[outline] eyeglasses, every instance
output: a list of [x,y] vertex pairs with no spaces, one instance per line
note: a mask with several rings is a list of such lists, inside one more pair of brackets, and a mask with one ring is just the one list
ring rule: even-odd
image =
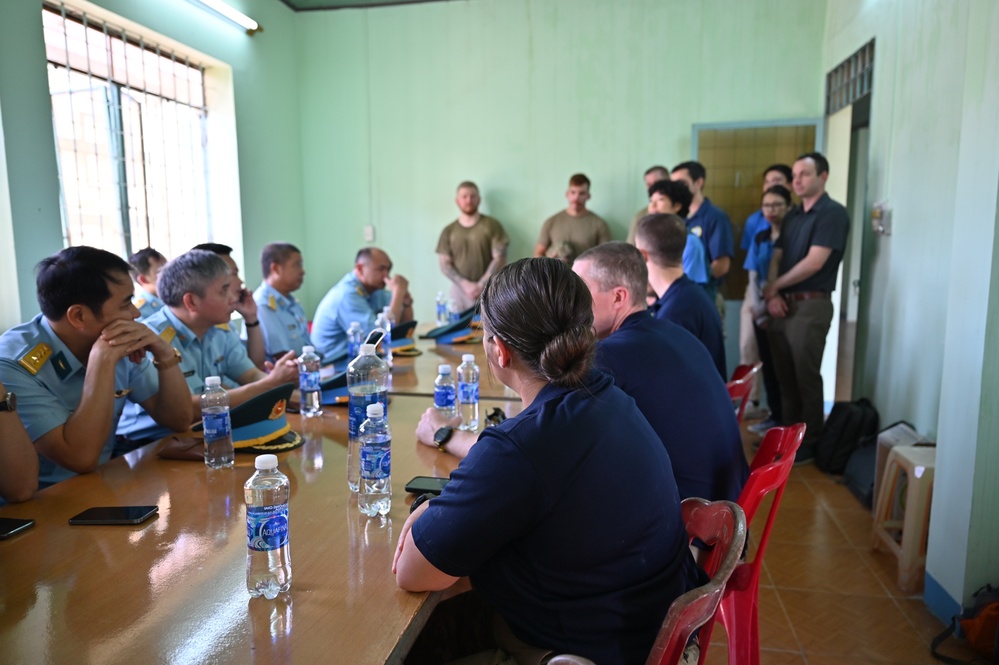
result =
[[777,210],[788,206],[786,203],[780,202],[782,203],[771,203],[761,205],[762,209],[773,210]]

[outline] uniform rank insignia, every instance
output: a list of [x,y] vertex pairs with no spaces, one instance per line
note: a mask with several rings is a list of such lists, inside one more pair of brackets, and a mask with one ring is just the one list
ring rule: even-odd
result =
[[130,389],[121,389],[115,391],[114,396],[117,399],[122,398],[129,394],[133,390],[129,388]]
[[215,327],[221,330],[225,331],[229,331],[230,327],[228,323],[224,323],[220,324],[217,324]]
[[146,304],[146,300],[144,298],[140,297],[135,300],[134,301],[133,303],[136,308],[140,308]]
[[53,357],[52,362],[57,375],[60,379],[64,379],[70,374],[70,367],[63,353],[59,352]]
[[176,330],[171,326],[169,326],[162,331],[161,331],[159,335],[162,339],[168,343],[171,343],[176,336],[177,335]]
[[50,357],[52,352],[51,346],[43,342],[38,344],[18,360],[19,364],[27,370],[30,374],[35,375]]
[[268,301],[268,307],[271,309],[275,311],[277,310],[277,303],[276,298],[272,295],[270,295]]
[[698,226],[697,226],[690,228],[690,232],[692,233],[699,238],[702,236],[702,227]]

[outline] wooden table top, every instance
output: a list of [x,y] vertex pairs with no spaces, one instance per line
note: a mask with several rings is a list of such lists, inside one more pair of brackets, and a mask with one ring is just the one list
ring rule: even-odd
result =
[[495,378],[487,365],[483,343],[451,345],[437,344],[432,340],[417,339],[416,346],[423,354],[412,358],[395,357],[393,364],[391,394],[433,396],[434,382],[438,375],[438,364],[449,363],[454,374],[461,361],[461,355],[469,353],[475,355],[477,364],[480,368],[480,400],[518,401],[517,395]]
[[[158,459],[154,444],[42,491],[28,503],[0,507],[0,516],[34,518],[37,526],[0,544],[0,640],[5,661],[26,663],[99,662],[225,663],[316,662],[371,663],[400,662],[440,596],[400,591],[390,570],[394,549],[412,497],[403,492],[404,484],[415,475],[448,476],[459,460],[417,442],[412,430],[427,404],[424,398],[395,396],[388,407],[393,433],[393,508],[384,519],[361,516],[345,478],[347,428],[346,409],[328,406],[324,417],[306,420],[290,415],[290,423],[307,440],[301,448],[279,455],[280,468],[291,480],[290,539],[293,574],[292,591],[274,601],[250,599],[245,588],[246,530],[242,486],[252,473],[254,454],[237,454],[235,469],[211,471],[202,463]],[[137,526],[68,526],[68,518],[93,505],[159,505],[159,516]]]

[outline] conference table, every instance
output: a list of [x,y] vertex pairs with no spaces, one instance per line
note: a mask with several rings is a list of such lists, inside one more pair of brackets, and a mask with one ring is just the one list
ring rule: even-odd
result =
[[[346,486],[347,409],[327,406],[323,416],[310,419],[289,415],[290,422],[306,441],[300,448],[279,454],[280,468],[291,480],[290,541],[293,578],[291,591],[272,601],[250,598],[245,587],[246,528],[242,486],[253,472],[254,454],[237,454],[233,470],[209,470],[202,462],[167,460],[157,457],[158,442],[42,491],[28,503],[0,506],[0,516],[34,518],[37,526],[0,543],[0,661],[21,663],[116,662],[205,663],[343,662],[356,664],[401,662],[434,607],[446,593],[410,593],[398,589],[390,567],[398,537],[413,499],[402,488],[413,475],[447,477],[460,460],[416,441],[414,425],[433,400],[426,395],[391,395],[388,418],[393,429],[392,508],[387,517],[369,518],[358,512],[356,497]],[[92,506],[156,504],[159,516],[136,526],[68,526],[68,518]],[[393,377],[413,375],[409,390],[426,390],[425,361],[448,357],[443,349],[434,349],[422,363],[417,357],[396,364]],[[510,416],[521,409],[515,398],[501,405]]]

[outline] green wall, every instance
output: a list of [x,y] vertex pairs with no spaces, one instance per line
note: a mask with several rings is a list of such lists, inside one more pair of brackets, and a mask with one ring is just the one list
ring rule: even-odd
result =
[[828,6],[823,70],[830,70],[871,38],[877,38],[871,117],[871,142],[867,205],[886,199],[893,209],[893,235],[875,238],[866,230],[863,287],[858,333],[857,386],[876,403],[885,425],[904,418],[938,443],[927,561],[926,602],[945,623],[981,584],[999,579],[997,497],[994,480],[999,470],[995,442],[999,421],[995,408],[999,321],[995,245],[999,169],[999,5],[990,0],[953,3],[924,0],[838,0]]
[[376,244],[388,250],[398,271],[414,282],[417,319],[431,318],[435,293],[449,284],[440,274],[434,249],[441,228],[455,218],[454,189],[465,178],[478,182],[484,197],[483,209],[501,220],[512,238],[511,259],[530,254],[543,220],[565,206],[564,193],[569,175],[582,170],[593,180],[590,207],[610,222],[615,238],[623,239],[632,215],[645,199],[641,174],[653,163],[674,164],[690,157],[692,123],[817,117],[823,106],[822,41],[825,3],[766,0],[751,3],[655,1],[559,0],[479,0],[298,14],[305,226],[310,247],[304,299],[308,310],[350,266],[355,252],[363,244],[362,225],[369,220],[376,228]]

